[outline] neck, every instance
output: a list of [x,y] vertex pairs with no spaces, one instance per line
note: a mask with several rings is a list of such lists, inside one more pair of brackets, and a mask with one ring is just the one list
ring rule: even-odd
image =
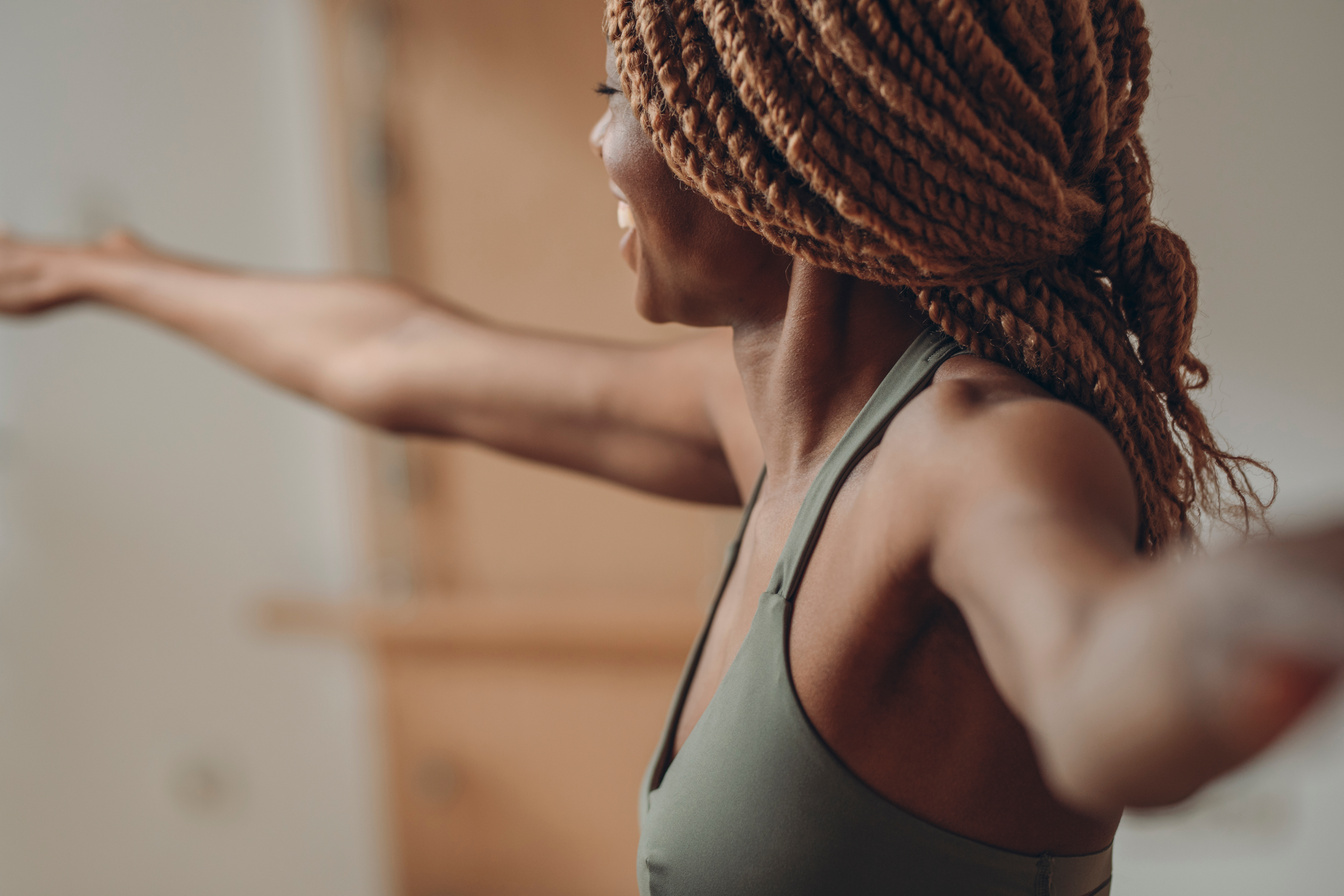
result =
[[774,480],[808,482],[900,355],[928,324],[895,289],[795,261],[786,294],[772,298],[755,318],[734,323],[734,351],[754,421],[762,443],[766,466]]

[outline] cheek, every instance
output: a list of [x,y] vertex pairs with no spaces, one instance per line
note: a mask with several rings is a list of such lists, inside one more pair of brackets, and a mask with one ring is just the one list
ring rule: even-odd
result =
[[718,219],[732,226],[707,200],[678,181],[651,143],[638,128],[632,116],[616,116],[609,129],[603,151],[603,158],[612,182],[629,202],[636,229],[627,258],[633,253],[643,262],[659,259],[676,260],[680,266],[695,262],[714,242],[706,238],[706,226],[719,233],[724,229]]
[[665,212],[677,205],[678,194],[687,192],[676,179],[650,141],[639,128],[632,115],[627,113],[614,116],[606,131],[602,152],[604,163],[612,182],[629,200],[643,231],[656,220],[669,217]]
[[697,221],[704,217],[704,209],[697,208],[697,200],[713,211],[704,199],[680,184],[648,140],[631,120],[624,121],[618,116],[610,126],[603,144],[603,160],[612,183],[629,203],[635,229],[625,234],[621,242],[621,251],[627,262],[643,277],[652,273],[651,268],[663,267],[661,261],[676,261],[679,269],[696,256]]
[[636,303],[642,316],[659,323],[672,320],[690,324],[717,325],[730,304],[741,299],[765,267],[784,266],[785,260],[758,236],[739,226],[698,193],[679,182],[630,114],[613,117],[603,144],[603,159],[613,184],[628,199],[637,228],[622,239],[622,254],[638,275]]

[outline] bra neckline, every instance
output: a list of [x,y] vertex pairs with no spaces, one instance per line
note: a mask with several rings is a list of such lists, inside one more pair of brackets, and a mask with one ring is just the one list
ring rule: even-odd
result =
[[[927,385],[943,362],[963,350],[937,328],[929,325],[905,349],[845,431],[810,484],[771,575],[770,584],[759,600],[773,594],[791,602],[808,564],[834,500],[853,469],[879,443],[891,419]],[[645,780],[645,800],[660,788],[673,762],[676,736],[689,692],[703,655],[704,646],[737,563],[742,543],[768,472],[763,465],[742,515],[737,532],[729,546],[723,573],[705,621],[693,645],[667,719],[655,759]],[[733,672],[747,639],[753,635],[760,610],[759,602],[750,629],[686,739],[688,743],[729,675]],[[788,684],[797,709],[811,728],[794,687],[785,643],[786,665],[790,670]],[[814,728],[813,735],[834,755]]]

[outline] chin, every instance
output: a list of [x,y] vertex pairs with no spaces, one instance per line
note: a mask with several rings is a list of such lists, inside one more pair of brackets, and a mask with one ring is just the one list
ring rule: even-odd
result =
[[657,291],[650,288],[642,281],[637,285],[634,302],[636,311],[643,319],[651,323],[660,324],[680,322],[675,314],[671,313],[665,301],[660,301]]
[[639,250],[637,241],[632,263],[636,276],[634,303],[637,313],[647,321],[657,324],[674,323],[694,327],[709,327],[721,325],[722,307],[712,298],[718,291],[713,283],[687,282],[671,274],[675,264]]
[[730,322],[723,319],[722,308],[715,303],[707,304],[705,295],[687,296],[650,287],[641,281],[636,290],[634,303],[637,313],[648,322],[658,324],[672,323],[695,328],[707,328],[726,325]]

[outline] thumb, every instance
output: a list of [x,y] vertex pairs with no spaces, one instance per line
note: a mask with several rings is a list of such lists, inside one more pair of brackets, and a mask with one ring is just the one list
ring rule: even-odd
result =
[[120,227],[110,231],[97,242],[100,247],[114,252],[133,253],[139,253],[145,251],[145,246],[141,240],[127,228]]

